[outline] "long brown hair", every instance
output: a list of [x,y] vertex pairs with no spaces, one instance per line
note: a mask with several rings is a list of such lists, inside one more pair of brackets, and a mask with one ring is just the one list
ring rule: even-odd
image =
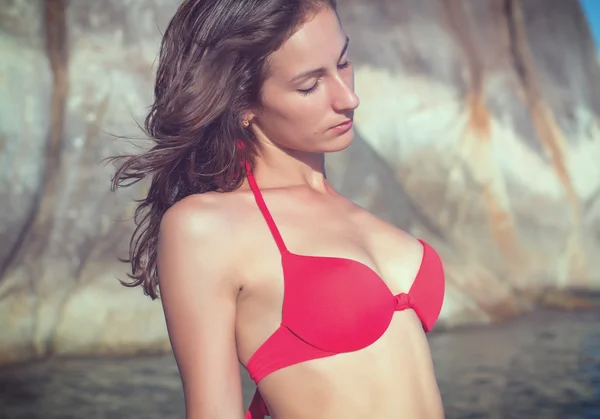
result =
[[[246,176],[240,169],[245,159],[252,162],[257,150],[251,132],[241,124],[244,111],[260,105],[261,86],[268,74],[268,57],[284,43],[311,13],[324,6],[336,9],[336,0],[183,0],[162,37],[154,93],[154,101],[145,120],[143,131],[153,142],[152,148],[142,154],[117,156],[110,159],[121,163],[112,180],[112,189],[130,186],[148,177],[150,186],[146,197],[139,201],[134,217],[136,228],[131,239],[129,257],[121,260],[131,264],[130,282],[120,282],[129,287],[142,286],[144,293],[154,299],[158,297],[157,247],[160,223],[163,215],[173,204],[189,195],[214,191],[228,192],[239,187]],[[237,145],[241,140],[243,147]]]

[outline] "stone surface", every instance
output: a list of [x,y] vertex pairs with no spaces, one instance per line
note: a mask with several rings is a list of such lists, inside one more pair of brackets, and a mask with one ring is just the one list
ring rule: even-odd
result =
[[[32,105],[13,110],[24,114],[15,116],[12,121],[63,116],[64,122],[59,133],[34,121],[32,125],[41,132],[34,140],[22,135],[28,129],[17,126],[10,135],[20,136],[19,141],[2,141],[2,147],[13,147],[15,151],[2,157],[13,164],[18,175],[27,168],[16,161],[19,156],[31,167],[22,180],[3,167],[0,173],[10,187],[38,191],[40,198],[30,219],[26,219],[31,200],[18,202],[19,195],[9,188],[1,198],[15,208],[13,218],[2,210],[1,223],[18,228],[18,240],[11,238],[16,235],[8,229],[11,257],[0,283],[0,316],[3,332],[0,338],[0,363],[50,354],[130,352],[167,350],[169,346],[159,303],[153,303],[120,286],[116,278],[125,278],[125,266],[117,261],[116,256],[125,254],[131,232],[132,190],[114,195],[108,190],[112,168],[101,164],[102,159],[123,151],[123,142],[118,142],[110,135],[140,136],[135,122],[140,120],[151,99],[152,65],[159,41],[156,25],[171,13],[174,2],[166,2],[168,10],[161,9],[158,2],[113,2],[109,5],[92,2],[72,2],[64,15],[67,32],[63,43],[58,39],[45,51],[39,49],[33,52],[41,63],[54,62],[54,68],[37,64],[49,80],[54,77],[54,84],[32,90],[43,97],[31,98]],[[23,73],[23,52],[15,47],[13,53],[22,57],[8,63],[21,71],[5,79],[2,88],[21,85],[21,79],[33,84],[37,77]],[[60,15],[61,4],[59,0],[47,2]],[[34,17],[44,20],[51,19],[40,10]],[[2,40],[17,42],[16,36],[3,36]],[[47,147],[45,163],[43,158],[44,144],[54,144]],[[54,55],[62,55],[57,61],[46,59]],[[50,106],[63,112],[49,113]],[[60,17],[55,17],[54,26],[59,26]]]
[[[572,288],[594,289],[600,287],[600,262],[592,256],[600,247],[600,126],[600,66],[578,3],[559,0],[471,0],[455,3],[439,0],[340,0],[340,14],[349,35],[361,105],[356,114],[357,138],[353,147],[328,159],[329,177],[340,191],[390,221],[436,246],[445,262],[448,282],[447,295],[439,326],[496,321],[543,303],[565,306],[586,306],[585,299],[566,297],[565,292]],[[0,98],[0,127],[0,364],[54,354],[126,354],[169,350],[160,304],[143,298],[140,291],[121,287],[115,277],[124,278],[126,267],[115,259],[125,254],[131,230],[132,198],[142,190],[109,193],[110,168],[99,163],[130,146],[110,135],[140,136],[137,126],[151,100],[154,61],[162,29],[175,8],[177,0],[37,1],[0,0],[0,52]]]

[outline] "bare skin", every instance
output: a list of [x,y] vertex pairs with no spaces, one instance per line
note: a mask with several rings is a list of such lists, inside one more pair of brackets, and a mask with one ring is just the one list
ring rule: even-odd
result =
[[[290,251],[297,254],[351,258],[368,265],[379,274],[394,294],[408,291],[420,265],[423,249],[418,241],[395,227],[382,221],[335,192],[324,176],[323,153],[345,149],[352,141],[352,130],[341,133],[330,128],[351,117],[359,101],[353,91],[353,73],[344,48],[346,37],[334,12],[324,9],[307,22],[271,58],[271,75],[263,87],[263,106],[260,111],[249,110],[246,116],[261,146],[261,154],[256,164],[255,174],[266,202]],[[159,245],[159,271],[161,295],[171,341],[182,378],[188,419],[239,419],[244,417],[238,361],[245,366],[255,351],[280,326],[283,297],[283,276],[279,251],[246,183],[234,192],[190,196],[173,206],[162,219]],[[274,419],[443,418],[443,410],[426,337],[414,310],[395,313],[391,325],[382,337],[371,346],[358,351],[305,362],[276,371],[259,382],[259,387]],[[306,78],[292,81],[299,73],[321,68],[320,72]],[[317,86],[309,96],[298,91]]]

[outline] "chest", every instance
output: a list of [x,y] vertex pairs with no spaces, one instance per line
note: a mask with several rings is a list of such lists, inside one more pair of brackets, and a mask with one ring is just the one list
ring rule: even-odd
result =
[[[295,281],[310,284],[317,282],[339,282],[347,268],[344,264],[330,263],[334,259],[354,261],[362,265],[366,272],[380,274],[380,270],[384,269],[385,261],[381,259],[376,247],[371,244],[377,242],[375,235],[366,223],[359,223],[342,210],[328,210],[316,208],[274,212],[274,216],[283,246],[288,253],[297,256],[303,256],[307,258],[282,258],[282,249],[278,246],[277,241],[262,219],[258,216],[253,226],[252,243],[249,249],[249,262],[252,266],[253,279],[260,287],[282,292],[286,273],[285,267],[296,266],[291,271],[302,271],[302,278]],[[361,275],[353,275],[346,278],[349,283]]]
[[368,223],[357,223],[355,219],[341,211],[337,213],[313,208],[305,211],[276,212],[278,231],[285,247],[282,252],[271,232],[257,218],[251,254],[249,258],[253,294],[261,301],[279,314],[291,313],[318,322],[319,317],[312,319],[316,313],[335,312],[352,323],[360,320],[357,313],[376,313],[382,305],[387,309],[393,304],[393,291],[401,289],[401,283],[391,275],[381,274],[389,270],[385,261],[372,243],[377,242],[374,232],[370,231]]

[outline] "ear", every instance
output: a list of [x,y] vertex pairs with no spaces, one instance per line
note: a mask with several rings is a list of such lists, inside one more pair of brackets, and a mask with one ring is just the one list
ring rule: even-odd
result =
[[253,111],[249,110],[248,111],[244,111],[242,114],[242,121],[246,121],[251,122],[256,116],[256,115]]

